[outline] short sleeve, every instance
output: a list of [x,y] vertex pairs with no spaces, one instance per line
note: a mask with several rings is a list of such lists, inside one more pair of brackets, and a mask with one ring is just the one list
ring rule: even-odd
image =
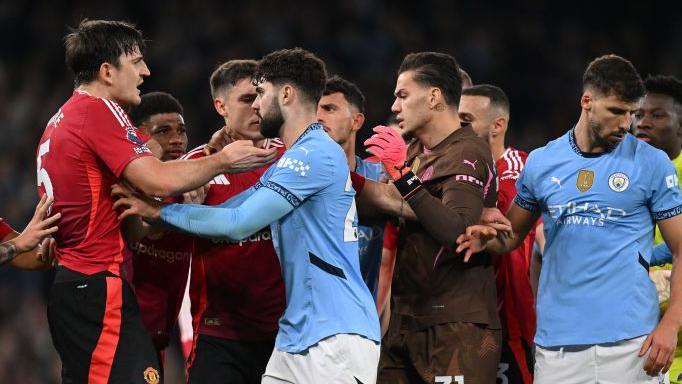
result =
[[82,134],[84,140],[93,151],[118,178],[125,168],[131,161],[144,156],[152,156],[152,152],[146,145],[147,137],[131,124],[127,115],[119,105],[112,101],[104,99],[96,99],[89,108],[84,130]]
[[680,191],[677,172],[672,163],[663,151],[656,151],[653,156],[649,156],[653,162],[650,166],[652,173],[652,179],[649,185],[650,189],[649,194],[649,207],[656,221],[663,220],[678,215],[682,213],[682,198]]
[[514,203],[523,208],[529,211],[534,212],[539,210],[539,199],[535,192],[536,189],[534,184],[535,178],[533,174],[534,164],[536,160],[537,154],[534,150],[528,157],[525,166],[516,182],[516,196],[514,200]]
[[14,232],[13,228],[10,227],[4,220],[5,219],[0,218],[0,240],[7,236],[9,234]]
[[283,196],[292,206],[296,207],[313,194],[325,188],[331,184],[336,171],[335,166],[330,156],[324,153],[321,149],[309,150],[301,147],[297,147],[286,151],[276,164],[271,167],[271,171],[266,173],[259,183],[258,187],[266,187]]

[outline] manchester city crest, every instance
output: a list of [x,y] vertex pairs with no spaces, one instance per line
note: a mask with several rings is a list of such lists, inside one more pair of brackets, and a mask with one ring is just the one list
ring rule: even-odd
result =
[[608,180],[609,186],[613,191],[617,192],[621,192],[627,189],[628,185],[629,185],[629,181],[628,176],[623,173],[619,172],[611,175]]

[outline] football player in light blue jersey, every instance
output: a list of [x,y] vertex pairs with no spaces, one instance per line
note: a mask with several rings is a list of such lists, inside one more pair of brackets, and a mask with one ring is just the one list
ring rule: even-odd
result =
[[[338,76],[334,76],[328,79],[323,95],[318,104],[317,115],[319,121],[332,139],[340,145],[346,155],[349,167],[353,171],[371,180],[378,181],[386,179],[381,162],[373,162],[360,158],[356,153],[356,135],[365,122],[364,109],[365,97],[356,85]],[[358,236],[360,267],[363,279],[370,290],[375,301],[377,297],[379,274],[382,258],[384,230],[386,225],[386,219],[370,219],[362,221],[358,228]]]
[[316,108],[325,86],[326,74],[324,63],[310,52],[297,48],[277,51],[267,55],[260,61],[255,79],[258,96],[252,105],[260,119],[262,134],[266,137],[280,137],[288,148],[279,161],[267,170],[255,186],[221,205],[213,207],[171,204],[161,207],[131,196],[120,199],[116,206],[126,208],[122,216],[137,214],[150,220],[159,220],[174,227],[200,236],[239,240],[271,224],[274,245],[280,259],[286,294],[287,307],[280,321],[275,347],[263,377],[262,383],[376,383],[380,336],[378,315],[371,295],[361,276],[358,255],[357,216],[353,190],[345,154],[339,145],[330,138],[317,121]]
[[[630,62],[614,54],[595,59],[588,67],[583,77],[582,111],[578,123],[563,136],[532,152],[517,184],[518,194],[507,215],[515,231],[511,238],[494,238],[482,234],[479,227],[471,227],[458,240],[461,249],[477,252],[482,249],[501,254],[515,247],[542,214],[546,239],[537,300],[537,317],[535,383],[659,383],[659,377],[670,368],[682,318],[682,280],[676,273],[682,242],[682,199],[675,177],[675,170],[666,154],[628,134],[631,114],[644,91],[642,80]],[[647,273],[652,255],[654,224],[658,225],[672,252],[674,261],[670,307],[659,323],[657,293]]]

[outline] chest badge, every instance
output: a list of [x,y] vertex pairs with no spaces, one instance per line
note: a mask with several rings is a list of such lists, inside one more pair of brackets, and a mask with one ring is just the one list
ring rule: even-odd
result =
[[618,172],[611,175],[608,180],[609,186],[613,191],[617,192],[621,192],[627,189],[629,185],[629,180],[627,176],[623,173]]
[[581,169],[578,174],[576,184],[577,189],[582,192],[586,192],[592,187],[594,180],[594,171],[591,170]]

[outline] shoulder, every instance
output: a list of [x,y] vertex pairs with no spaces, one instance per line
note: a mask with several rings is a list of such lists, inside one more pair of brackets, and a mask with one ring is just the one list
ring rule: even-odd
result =
[[633,136],[629,135],[627,141],[625,141],[634,151],[638,161],[648,162],[651,166],[672,165],[672,161],[670,160],[665,152],[647,143],[637,139]]
[[183,156],[180,158],[185,160],[188,159],[195,159],[205,157],[204,149],[206,145],[207,144],[203,144],[189,151]]
[[82,106],[86,111],[88,117],[101,121],[110,121],[116,125],[123,127],[134,127],[127,114],[120,105],[115,102],[114,101],[102,98],[98,98],[90,96],[82,100]]

